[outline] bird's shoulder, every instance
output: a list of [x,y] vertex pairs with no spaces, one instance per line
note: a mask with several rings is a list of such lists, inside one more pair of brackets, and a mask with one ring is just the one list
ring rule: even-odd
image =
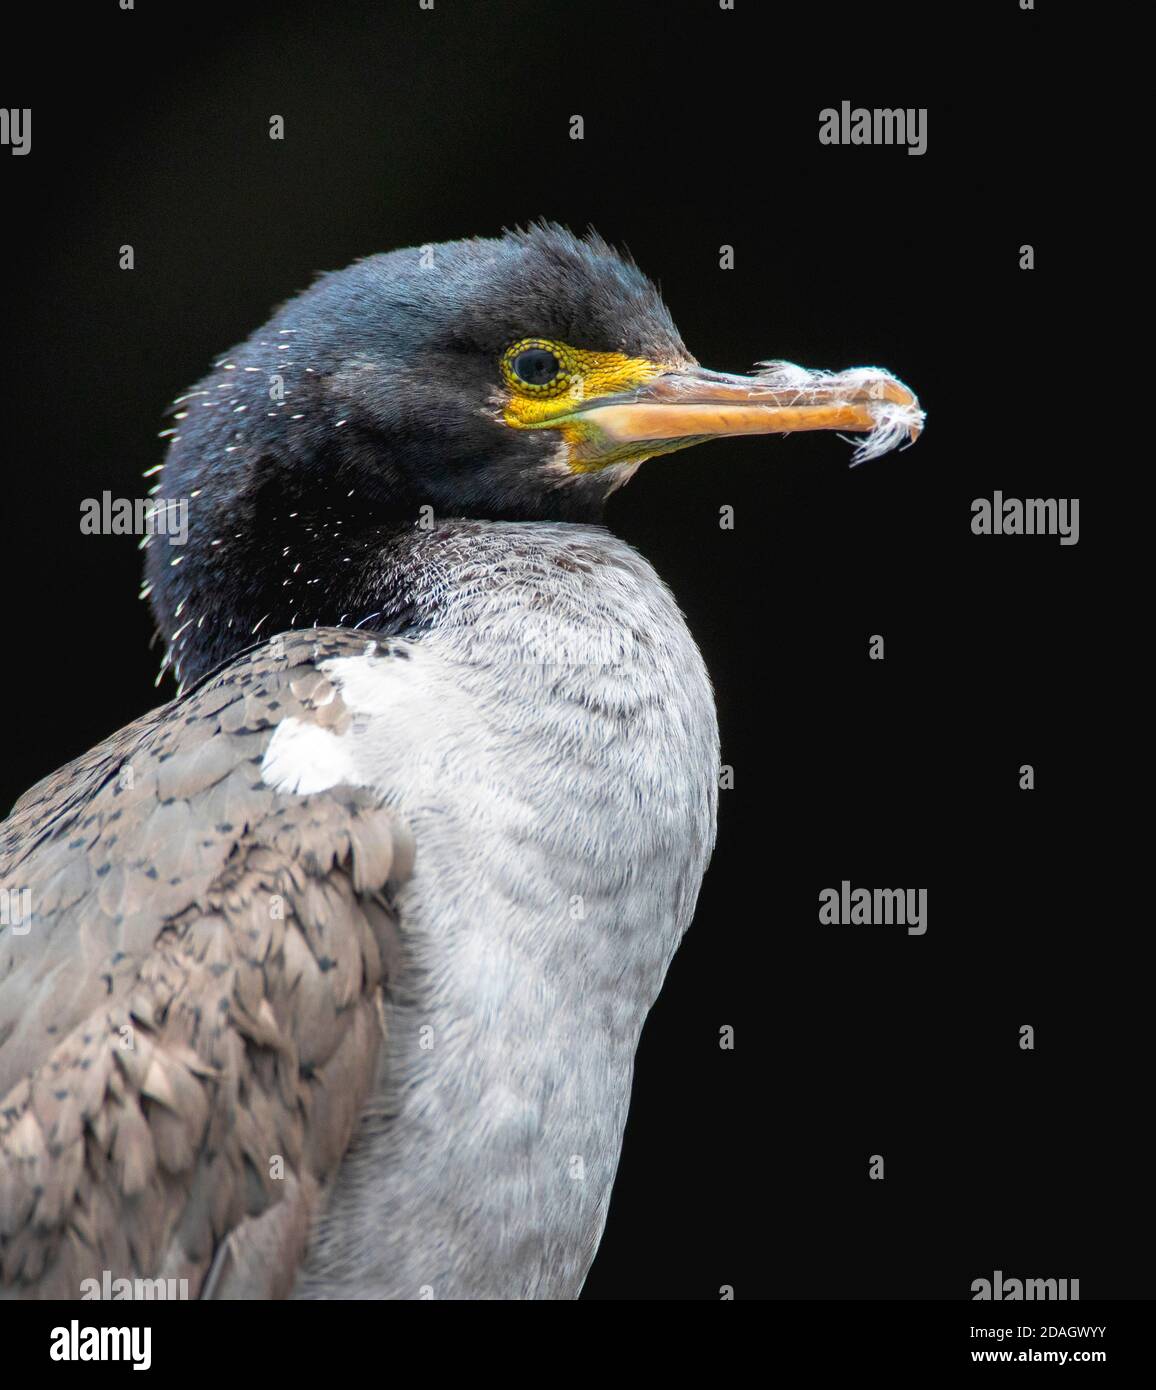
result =
[[25,794],[0,830],[0,881],[11,909],[0,931],[0,1292],[77,1298],[81,1279],[103,1272],[188,1278],[194,1296],[211,1276],[216,1292],[287,1292],[319,1196],[342,1156],[373,1078],[381,1048],[380,991],[397,935],[392,890],[407,877],[413,855],[407,831],[371,789],[338,784],[312,795],[289,794],[264,782],[261,763],[272,735],[285,720],[340,733],[351,717],[322,664],[366,652],[366,638],[345,631],[320,629],[285,635],[231,662],[185,695],[129,725]]

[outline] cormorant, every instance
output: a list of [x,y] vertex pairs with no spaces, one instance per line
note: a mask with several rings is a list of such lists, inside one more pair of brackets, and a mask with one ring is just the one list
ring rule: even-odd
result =
[[179,401],[158,492],[191,505],[187,545],[149,544],[146,587],[182,693],[30,790],[0,832],[0,883],[32,910],[0,929],[0,1290],[14,1297],[80,1297],[87,1279],[183,1279],[194,1297],[571,1297],[579,1292],[602,1233],[623,1132],[638,1034],[692,913],[715,833],[718,738],[709,676],[672,596],[643,558],[601,526],[605,500],[645,459],[719,435],[831,428],[863,433],[862,458],[914,437],[924,418],[912,393],[879,369],[823,374],[776,362],[745,378],[700,369],[651,281],[601,240],[542,223],[522,232],[378,255],[319,279]]

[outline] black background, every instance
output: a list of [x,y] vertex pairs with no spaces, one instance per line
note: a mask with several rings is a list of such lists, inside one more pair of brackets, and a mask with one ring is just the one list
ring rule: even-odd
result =
[[[612,1215],[585,1293],[592,1298],[748,1298],[963,1299],[980,1276],[1079,1278],[1084,1300],[1149,1296],[1151,1259],[1137,1227],[1144,1110],[1138,1048],[1141,983],[1087,840],[1097,816],[1097,745],[1084,714],[1099,635],[1087,592],[1095,562],[1098,483],[1052,409],[1063,330],[1063,133],[1045,18],[1007,3],[943,11],[925,5],[582,3],[291,4],[143,3],[127,14],[108,0],[8,47],[0,96],[33,109],[32,154],[0,159],[7,251],[3,260],[4,751],[0,803],[157,700],[135,540],[80,536],[81,498],[142,495],[166,404],[315,274],[382,249],[496,231],[543,214],[625,244],[661,286],[690,349],[709,367],[739,371],[768,356],[833,368],[880,363],[917,389],[930,421],[917,447],[850,471],[848,447],[829,434],[715,444],[647,464],[613,503],[609,520],[674,587],[713,674],[734,790],[723,793],[718,848],[689,934],[645,1032]],[[928,933],[818,926],[817,893],[841,882],[928,888]],[[975,538],[969,503],[1000,488],[1007,496],[1081,497],[1085,532],[1074,548],[1050,538]],[[846,98],[857,106],[928,107],[928,152],[820,146],[817,112]],[[1018,270],[1020,243],[1035,244],[1040,270]],[[886,661],[867,660],[869,635],[885,637]],[[1035,765],[1037,790],[1017,789],[1023,762]],[[885,1156],[886,1181],[868,1180],[870,1155]],[[271,114],[285,116],[286,140],[268,140]],[[1036,1051],[1018,1049],[1023,1023],[1036,1027]],[[117,269],[121,244],[135,246],[134,271]],[[735,1051],[719,1050],[720,1026],[735,1027]],[[570,115],[584,115],[585,140],[569,139]],[[721,505],[734,506],[735,530],[718,528]]]

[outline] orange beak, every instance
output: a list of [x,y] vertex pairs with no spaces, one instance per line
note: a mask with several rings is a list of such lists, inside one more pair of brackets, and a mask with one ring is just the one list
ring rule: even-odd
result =
[[859,368],[837,373],[818,372],[775,361],[753,376],[723,374],[696,367],[667,371],[631,391],[595,399],[580,408],[575,418],[595,429],[586,436],[593,451],[614,453],[633,446],[660,445],[675,441],[687,444],[716,437],[816,430],[837,430],[865,434],[853,457],[854,464],[916,440],[926,419],[915,395],[901,381],[879,368]]

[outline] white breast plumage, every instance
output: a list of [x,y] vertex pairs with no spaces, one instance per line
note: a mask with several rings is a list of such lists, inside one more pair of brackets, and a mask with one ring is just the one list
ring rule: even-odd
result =
[[[710,687],[699,655],[667,590],[639,555],[599,530],[470,526],[470,553],[494,569],[512,542],[520,550],[517,581],[478,587],[472,570],[443,595],[438,624],[419,639],[325,664],[353,723],[321,747],[282,725],[266,754],[265,775],[299,786],[353,769],[358,783],[378,789],[411,828],[418,846],[414,875],[399,898],[405,965],[387,989],[388,1056],[374,1114],[342,1170],[301,1288],[308,1297],[374,1288],[385,1296],[564,1296],[577,1292],[600,1235],[619,1151],[638,1033],[691,913],[713,836],[717,736]],[[465,1212],[454,1197],[485,1173]],[[446,1116],[468,1117],[447,1144]]]

